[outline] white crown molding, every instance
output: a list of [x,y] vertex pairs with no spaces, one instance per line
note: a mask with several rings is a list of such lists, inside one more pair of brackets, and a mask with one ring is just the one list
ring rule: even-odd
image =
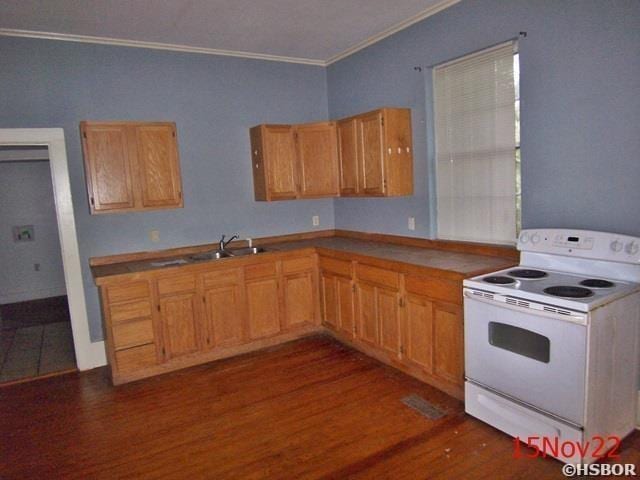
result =
[[173,44],[121,39],[116,38],[45,32],[27,30],[0,28],[0,36],[22,37],[106,45],[164,50],[191,53],[226,56],[310,65],[326,67],[355,53],[367,47],[455,4],[462,0],[442,0],[427,9],[381,32],[362,41],[338,54],[331,57],[327,60],[313,59],[228,50]]
[[163,50],[191,53],[236,57],[272,61],[294,63],[318,66],[326,66],[326,62],[320,60],[264,54],[238,51],[189,46],[185,45],[170,44],[103,37],[68,34],[12,29],[0,28],[0,36],[6,36],[34,38],[84,43]]
[[325,66],[330,65],[351,55],[379,41],[396,33],[449,7],[461,1],[462,0],[443,0],[425,10],[363,41],[330,58],[324,62]]

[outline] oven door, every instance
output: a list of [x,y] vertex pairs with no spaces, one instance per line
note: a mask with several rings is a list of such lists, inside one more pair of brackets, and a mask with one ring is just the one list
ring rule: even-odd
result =
[[516,306],[474,295],[465,289],[464,307],[465,313],[465,373],[468,379],[548,413],[565,419],[577,425],[583,425],[585,398],[585,376],[587,353],[587,326],[563,319],[560,314]]

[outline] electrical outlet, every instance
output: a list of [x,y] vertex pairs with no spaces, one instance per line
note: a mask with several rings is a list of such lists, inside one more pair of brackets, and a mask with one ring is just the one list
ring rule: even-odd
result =
[[312,215],[312,222],[313,226],[319,226],[320,224],[319,216],[318,215],[314,215],[313,217]]
[[415,221],[415,217],[408,217],[408,228],[409,230],[414,231],[416,227]]
[[160,241],[160,235],[159,231],[154,229],[149,231],[149,237],[150,241],[156,243]]

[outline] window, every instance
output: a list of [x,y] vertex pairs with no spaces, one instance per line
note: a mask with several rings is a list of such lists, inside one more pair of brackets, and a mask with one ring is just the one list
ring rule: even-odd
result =
[[518,56],[514,55],[515,43],[511,42],[434,67],[434,99],[436,154],[436,184],[438,237],[444,239],[498,243],[512,243],[516,241],[520,220],[519,129],[517,123],[519,118],[518,77]]

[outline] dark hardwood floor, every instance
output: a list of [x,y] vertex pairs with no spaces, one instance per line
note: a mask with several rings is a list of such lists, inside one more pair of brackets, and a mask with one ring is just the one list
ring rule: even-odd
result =
[[[229,479],[374,478],[378,479],[465,478],[562,478],[561,463],[550,459],[512,459],[513,444],[511,438],[464,414],[462,404],[443,393],[322,336],[293,342],[273,349],[220,361],[118,387],[111,387],[104,368],[0,388],[0,479],[105,478],[202,478]],[[440,420],[429,420],[401,403],[402,398],[415,392],[448,412]],[[640,463],[640,435],[636,433],[624,442],[621,463]]]

